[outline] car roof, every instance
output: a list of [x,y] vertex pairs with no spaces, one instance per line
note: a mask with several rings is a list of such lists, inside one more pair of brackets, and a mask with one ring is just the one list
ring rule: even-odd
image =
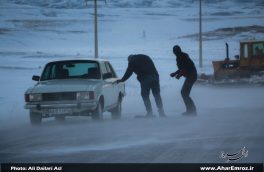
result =
[[60,60],[50,61],[49,63],[63,62],[72,61],[87,61],[102,62],[108,62],[109,60],[104,59],[100,59],[96,58],[98,59],[92,58],[71,58],[67,59],[68,58]]

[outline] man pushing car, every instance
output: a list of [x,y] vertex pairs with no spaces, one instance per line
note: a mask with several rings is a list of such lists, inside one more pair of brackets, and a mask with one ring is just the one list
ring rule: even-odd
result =
[[160,117],[164,117],[166,116],[164,112],[162,100],[160,94],[160,92],[159,75],[153,62],[149,56],[141,54],[137,54],[135,55],[129,55],[128,58],[128,66],[124,75],[121,79],[116,81],[117,83],[120,82],[125,82],[134,72],[137,76],[137,78],[140,83],[141,87],[141,95],[143,99],[146,109],[147,113],[144,117],[148,118],[149,117],[154,117],[151,104],[149,96],[150,96],[150,90],[151,90],[155,99],[156,104],[158,108],[159,114]]

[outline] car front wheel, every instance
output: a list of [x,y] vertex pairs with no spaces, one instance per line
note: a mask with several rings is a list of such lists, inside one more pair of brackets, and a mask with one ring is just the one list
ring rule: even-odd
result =
[[91,119],[98,120],[102,120],[103,118],[103,107],[101,102],[99,102],[94,112],[93,112],[91,117],[93,118]]

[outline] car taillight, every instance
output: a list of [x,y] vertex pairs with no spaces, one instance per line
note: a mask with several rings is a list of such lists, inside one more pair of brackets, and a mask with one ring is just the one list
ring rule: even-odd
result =
[[25,102],[29,102],[29,94],[25,94],[24,96]]

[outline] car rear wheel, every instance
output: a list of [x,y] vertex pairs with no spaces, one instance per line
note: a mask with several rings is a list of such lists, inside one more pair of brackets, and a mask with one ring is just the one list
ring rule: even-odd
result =
[[119,98],[117,105],[111,112],[111,115],[112,119],[120,119],[121,118],[122,108],[122,98]]
[[103,118],[103,106],[101,101],[100,101],[97,106],[95,110],[92,114],[92,116],[91,116],[93,120],[102,120]]
[[41,113],[34,112],[30,111],[30,123],[33,125],[40,125],[42,121],[42,117]]

